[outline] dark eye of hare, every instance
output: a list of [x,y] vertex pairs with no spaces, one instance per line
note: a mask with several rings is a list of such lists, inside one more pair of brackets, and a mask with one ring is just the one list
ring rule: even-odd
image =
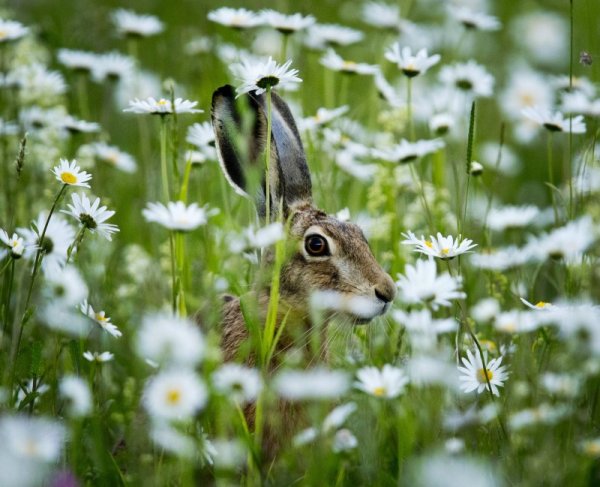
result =
[[312,256],[326,256],[330,255],[329,248],[327,241],[323,236],[317,234],[308,235],[305,239],[305,248],[308,254]]

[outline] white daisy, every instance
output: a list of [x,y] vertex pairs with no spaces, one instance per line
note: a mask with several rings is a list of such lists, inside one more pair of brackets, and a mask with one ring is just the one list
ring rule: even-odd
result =
[[213,209],[209,210],[207,205],[199,207],[195,202],[188,206],[181,200],[176,202],[169,202],[166,207],[161,203],[155,203],[149,202],[146,207],[142,212],[145,219],[150,222],[155,222],[171,230],[184,232],[193,230],[207,223],[209,217],[218,213],[218,209]]
[[325,433],[326,432],[340,428],[346,421],[358,408],[357,404],[353,402],[350,402],[336,407],[326,416],[323,422],[322,429]]
[[69,161],[65,159],[60,159],[60,164],[54,167],[52,171],[58,181],[66,185],[86,187],[87,188],[91,188],[87,183],[93,176],[84,171],[81,171],[76,160]]
[[347,27],[335,24],[320,24],[316,23],[307,30],[304,42],[309,47],[317,49],[322,49],[336,45],[341,46],[346,46],[360,41],[364,38],[364,34],[360,31]]
[[574,117],[570,120],[563,115],[562,113],[557,111],[553,113],[549,109],[537,107],[526,107],[521,112],[524,116],[542,126],[551,132],[567,132],[571,131],[574,134],[582,134],[586,132],[586,126],[582,116],[580,115]]
[[228,363],[223,365],[212,374],[212,381],[215,388],[220,392],[228,396],[236,402],[241,404],[255,401],[263,386],[260,374],[256,369],[252,369],[239,364],[232,363]]
[[97,60],[98,55],[92,52],[68,49],[58,49],[57,59],[60,63],[65,66],[76,71],[87,72],[91,72]]
[[194,366],[203,359],[206,349],[205,340],[197,324],[187,319],[163,314],[145,316],[136,336],[136,349],[140,357],[161,364],[171,364],[175,366]]
[[436,264],[433,259],[416,261],[415,266],[407,264],[405,268],[405,275],[399,275],[396,283],[399,290],[400,299],[407,304],[426,304],[436,311],[440,306],[447,307],[451,306],[451,300],[465,298],[466,294],[460,291],[462,280],[461,276],[453,277],[447,272],[438,276]]
[[116,52],[110,52],[97,57],[92,69],[92,78],[97,82],[101,82],[106,79],[113,80],[118,80],[129,76],[133,73],[136,66],[136,62],[132,57]]
[[297,31],[306,29],[315,23],[315,19],[312,15],[303,16],[302,14],[298,13],[290,15],[286,15],[271,9],[261,10],[259,15],[264,24],[268,25],[273,28],[284,34],[290,34]]
[[475,97],[488,97],[492,95],[493,91],[494,80],[493,76],[486,71],[484,67],[478,64],[475,61],[471,60],[465,63],[458,63],[451,65],[444,66],[440,72],[440,80],[445,84],[466,93],[468,93]]
[[402,369],[389,364],[385,364],[382,369],[373,366],[363,367],[357,371],[357,381],[353,384],[356,388],[376,397],[389,398],[394,398],[399,396],[404,390],[408,382],[408,377]]
[[329,109],[322,107],[319,108],[314,116],[303,118],[298,121],[298,127],[301,132],[308,131],[312,131],[319,127],[325,125],[343,115],[349,111],[349,106],[345,105],[334,109]]
[[524,227],[533,222],[540,212],[538,207],[531,205],[523,205],[521,206],[506,206],[497,208],[493,208],[489,211],[486,222],[488,227],[492,230],[497,231],[502,231],[507,229],[520,228]]
[[401,47],[400,42],[395,42],[385,53],[385,57],[390,61],[397,64],[398,68],[408,77],[411,78],[424,73],[431,67],[439,62],[441,57],[438,53],[429,57],[427,49],[423,48],[413,55],[411,48],[407,46]]
[[236,63],[230,66],[231,70],[238,79],[243,83],[235,89],[238,95],[251,92],[258,94],[264,93],[267,89],[275,87],[284,88],[289,85],[298,84],[303,81],[297,77],[298,69],[288,69],[291,65],[292,61],[291,59],[282,65],[278,65],[270,56],[266,61],[258,61],[243,59],[240,63]]
[[[42,269],[45,275],[59,273],[66,263],[67,251],[75,236],[75,231],[68,223],[57,214],[53,214],[49,222],[44,238],[43,242],[39,241],[39,235],[34,230],[26,228],[18,228],[17,230],[23,235],[25,242],[25,247],[24,257],[28,259],[34,258],[40,246],[43,250]],[[47,215],[44,213],[40,213],[35,223],[38,232],[42,232],[46,221]]]
[[328,49],[325,55],[320,60],[320,64],[332,70],[341,72],[343,73],[352,74],[373,75],[379,71],[379,66],[345,60],[337,54],[332,49]]
[[244,8],[237,8],[221,7],[208,13],[207,18],[211,21],[219,24],[237,29],[242,29],[256,27],[264,24],[264,19],[256,13]]
[[149,380],[144,388],[143,399],[144,407],[155,420],[183,420],[190,419],[193,415],[204,407],[208,399],[208,393],[204,384],[193,371],[184,369],[164,371]]
[[568,261],[579,257],[598,239],[599,235],[598,229],[594,224],[592,218],[588,216],[584,216],[576,220],[571,221],[562,227],[557,228],[548,233],[543,234],[537,237],[531,237],[524,249],[524,253],[534,257],[538,260],[543,260],[549,258],[557,259],[562,258]]
[[88,294],[88,288],[79,271],[74,265],[68,265],[56,272],[52,272],[45,276],[45,281],[43,290],[43,294],[47,301],[58,302],[62,307],[74,309],[78,307]]
[[478,268],[492,270],[501,271],[512,268],[515,268],[533,260],[535,256],[531,249],[518,247],[513,245],[506,247],[483,251],[479,253],[472,255],[470,259],[471,263]]
[[413,232],[409,231],[410,232],[401,234],[407,239],[401,242],[405,245],[414,245],[416,251],[426,255],[438,258],[442,260],[451,260],[457,256],[468,252],[477,245],[472,243],[471,239],[461,239],[460,234],[455,240],[453,236],[443,236],[438,232],[437,237],[430,236],[429,241],[423,237],[417,238]]
[[19,22],[10,20],[0,19],[0,44],[6,43],[17,40],[23,37],[29,33],[29,29]]
[[118,147],[109,145],[104,142],[99,142],[91,144],[92,152],[96,158],[113,166],[118,169],[128,173],[136,172],[137,166],[135,159],[129,154],[120,150]]
[[93,122],[89,122],[82,120],[80,120],[68,114],[60,123],[61,127],[67,130],[72,134],[85,133],[97,133],[100,129],[100,124]]
[[4,229],[0,229],[0,240],[7,248],[0,248],[0,259],[2,259],[8,254],[14,259],[18,259],[22,257],[25,250],[24,238],[15,233],[10,238],[8,234]]
[[211,122],[205,122],[201,123],[195,123],[191,125],[188,129],[186,139],[187,142],[200,148],[201,147],[212,145],[214,146],[215,140],[215,135],[213,127]]
[[524,298],[520,296],[520,301],[528,307],[528,308],[533,309],[537,311],[542,310],[547,310],[553,308],[554,305],[552,303],[543,301],[538,301],[538,302],[534,304],[528,301]]
[[67,85],[62,74],[56,71],[50,71],[47,67],[40,63],[33,63],[18,66],[12,73],[14,77],[14,82],[20,88],[18,92],[20,103],[24,105],[31,105],[38,104],[42,106],[48,106],[54,103],[59,103],[62,96],[67,92]]
[[106,351],[101,353],[95,352],[87,351],[83,353],[83,357],[90,362],[95,362],[102,363],[112,361],[114,357],[113,353]]
[[509,334],[528,333],[539,328],[539,323],[535,318],[531,312],[526,312],[514,310],[503,312],[501,312],[494,316],[494,320],[493,324],[495,329],[501,332]]
[[147,37],[161,33],[164,29],[164,25],[156,16],[145,14],[138,14],[133,11],[120,8],[112,12],[112,20],[118,31],[122,35],[134,37]]
[[591,99],[581,92],[574,92],[572,93],[566,93],[562,96],[561,107],[564,112],[570,114],[580,114],[593,117],[597,117],[600,116],[600,99]]
[[485,369],[480,355],[478,351],[472,352],[467,349],[467,357],[461,357],[462,366],[458,366],[462,391],[468,393],[476,390],[479,394],[488,388],[488,382],[493,394],[499,396],[498,387],[502,387],[509,374],[506,370],[506,366],[501,365],[503,356],[487,361],[487,351],[484,351]]
[[339,430],[338,430],[334,436],[332,447],[332,451],[335,453],[346,452],[355,449],[358,445],[358,440],[350,430],[344,428]]
[[450,15],[463,24],[465,28],[469,29],[487,31],[492,31],[499,30],[501,26],[500,21],[495,17],[481,12],[477,12],[467,7],[461,6],[451,6],[449,9]]
[[281,397],[291,400],[306,400],[335,399],[343,395],[348,389],[350,385],[350,378],[346,372],[341,370],[329,370],[322,368],[314,368],[303,370],[285,370],[276,375],[273,381],[275,389]]
[[388,162],[404,164],[411,162],[419,158],[438,151],[446,145],[442,139],[423,140],[419,140],[415,142],[410,142],[405,139],[401,139],[400,143],[390,148],[382,149],[372,149],[372,155],[377,158]]
[[400,8],[396,5],[392,5],[384,2],[370,1],[362,5],[362,20],[368,24],[377,27],[396,29],[400,27],[402,20],[400,14]]
[[5,416],[0,419],[0,441],[3,451],[11,454],[20,459],[33,460],[37,462],[50,463],[58,461],[62,452],[66,436],[66,429],[60,422],[46,418],[29,416]]
[[431,131],[436,135],[444,135],[451,131],[456,124],[456,117],[448,112],[444,112],[433,114],[430,118],[428,124]]
[[89,230],[92,233],[98,233],[110,241],[112,240],[111,234],[119,231],[119,227],[105,222],[116,213],[112,210],[108,211],[106,206],[100,207],[100,198],[96,198],[92,204],[84,193],[78,194],[72,193],[72,204],[67,205],[70,210],[60,210],[73,217],[80,222],[82,226]]
[[91,319],[99,325],[103,329],[113,337],[118,338],[122,336],[122,332],[118,328],[117,326],[110,322],[111,318],[105,315],[105,311],[96,312],[88,302],[85,299],[80,305],[80,309],[82,313]]
[[152,97],[148,97],[147,99],[143,100],[136,99],[129,101],[129,108],[124,109],[123,111],[139,114],[143,114],[147,113],[160,115],[162,116],[174,113],[180,114],[189,113],[202,113],[204,110],[193,108],[197,105],[197,101],[184,100],[181,98],[176,98],[174,101],[174,108],[171,100],[161,98],[158,100]]
[[452,318],[442,319],[433,319],[430,309],[414,310],[408,313],[398,310],[393,311],[393,316],[394,320],[403,325],[408,332],[411,345],[414,352],[430,352],[434,351],[437,345],[437,338],[439,334],[455,331],[458,327],[456,320]]
[[83,417],[88,415],[92,409],[92,396],[88,385],[85,381],[78,377],[73,375],[69,375],[61,378],[59,384],[59,392],[62,397],[69,402],[69,415],[76,417]]

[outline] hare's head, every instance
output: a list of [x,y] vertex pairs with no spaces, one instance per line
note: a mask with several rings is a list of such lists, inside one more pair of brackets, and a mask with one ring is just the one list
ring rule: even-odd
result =
[[[281,216],[289,222],[290,237],[297,241],[297,248],[283,268],[281,276],[281,293],[284,300],[299,310],[307,310],[311,296],[339,301],[333,308],[341,308],[358,323],[367,321],[386,312],[395,295],[395,284],[374,258],[364,234],[357,225],[342,221],[316,208],[312,202],[311,178],[301,140],[295,123],[287,105],[277,94],[272,93],[271,114],[270,212],[271,221]],[[266,213],[265,178],[252,190],[252,168],[257,166],[259,174],[264,174],[265,148],[267,140],[267,100],[265,95],[247,95],[236,100],[232,86],[225,86],[214,92],[212,103],[212,117],[220,163],[227,179],[238,193],[248,197],[248,190],[256,193],[258,213],[263,219]]]

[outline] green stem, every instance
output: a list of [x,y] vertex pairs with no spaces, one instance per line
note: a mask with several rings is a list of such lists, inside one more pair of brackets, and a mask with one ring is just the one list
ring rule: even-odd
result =
[[8,285],[6,289],[6,294],[4,303],[4,319],[2,335],[0,338],[0,342],[6,334],[10,320],[10,306],[12,294],[12,290],[14,281],[15,259],[11,257],[7,263],[8,265],[10,262],[10,269],[8,277]]
[[84,225],[82,225],[79,230],[74,239],[73,243],[68,247],[66,264],[67,264],[71,261],[70,260],[73,250],[78,249],[84,237],[86,228],[88,228]]
[[287,34],[283,34],[282,44],[281,53],[281,62],[284,63],[286,62],[287,51],[287,47],[290,34],[285,33]]
[[170,201],[170,197],[169,182],[167,168],[167,120],[166,115],[160,115],[161,126],[160,131],[160,146],[161,168],[161,173],[163,196],[165,203],[167,203]]
[[414,143],[415,137],[412,109],[412,78],[408,76],[407,81],[407,114],[409,131],[410,141]]
[[77,79],[77,90],[79,109],[79,113],[82,119],[86,120],[90,119],[89,105],[88,101],[87,86],[87,72],[81,71],[76,73]]
[[554,178],[553,155],[553,135],[551,131],[548,131],[547,136],[547,155],[548,175],[550,187],[549,187],[551,199],[552,204],[555,218],[555,224],[558,224],[558,211],[554,191]]
[[34,284],[40,268],[44,253],[44,238],[51,218],[60,199],[64,193],[68,185],[64,183],[55,198],[38,241],[38,248],[35,256],[30,283],[25,303],[23,315],[20,322],[16,340],[12,344],[9,372],[10,374],[10,384],[9,391],[12,391],[12,387],[14,383],[14,370],[24,327],[30,317],[30,312],[29,308]]
[[185,280],[185,260],[184,237],[183,232],[178,232],[175,237],[176,241],[176,258],[178,270],[178,278],[179,282],[178,289],[178,307],[179,315],[183,317],[187,316],[187,312],[185,298],[185,288],[184,284]]
[[174,239],[175,241],[174,232],[171,232],[169,236],[170,262],[172,282],[172,312],[175,314],[178,308],[177,301],[178,295],[177,276],[176,267],[175,246]]
[[271,98],[271,88],[270,86],[266,88],[267,108],[267,129],[266,152],[266,177],[265,186],[266,224],[270,224],[271,214],[271,170],[270,166],[271,160]]
[[[569,157],[566,163],[567,172],[566,177],[568,178],[569,190],[569,203],[568,216],[570,220],[573,216],[573,189],[572,174],[573,152],[573,147],[572,140],[573,136],[572,129],[572,121],[573,119],[572,114],[569,114],[569,124],[568,145]],[[574,4],[573,0],[570,0],[570,41],[569,64],[569,92],[573,92],[573,57],[574,35]]]

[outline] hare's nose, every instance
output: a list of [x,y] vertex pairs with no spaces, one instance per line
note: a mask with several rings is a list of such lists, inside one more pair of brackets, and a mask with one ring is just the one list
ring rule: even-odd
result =
[[382,286],[378,288],[376,287],[374,291],[377,298],[387,304],[393,300],[396,292],[395,287],[389,286]]

